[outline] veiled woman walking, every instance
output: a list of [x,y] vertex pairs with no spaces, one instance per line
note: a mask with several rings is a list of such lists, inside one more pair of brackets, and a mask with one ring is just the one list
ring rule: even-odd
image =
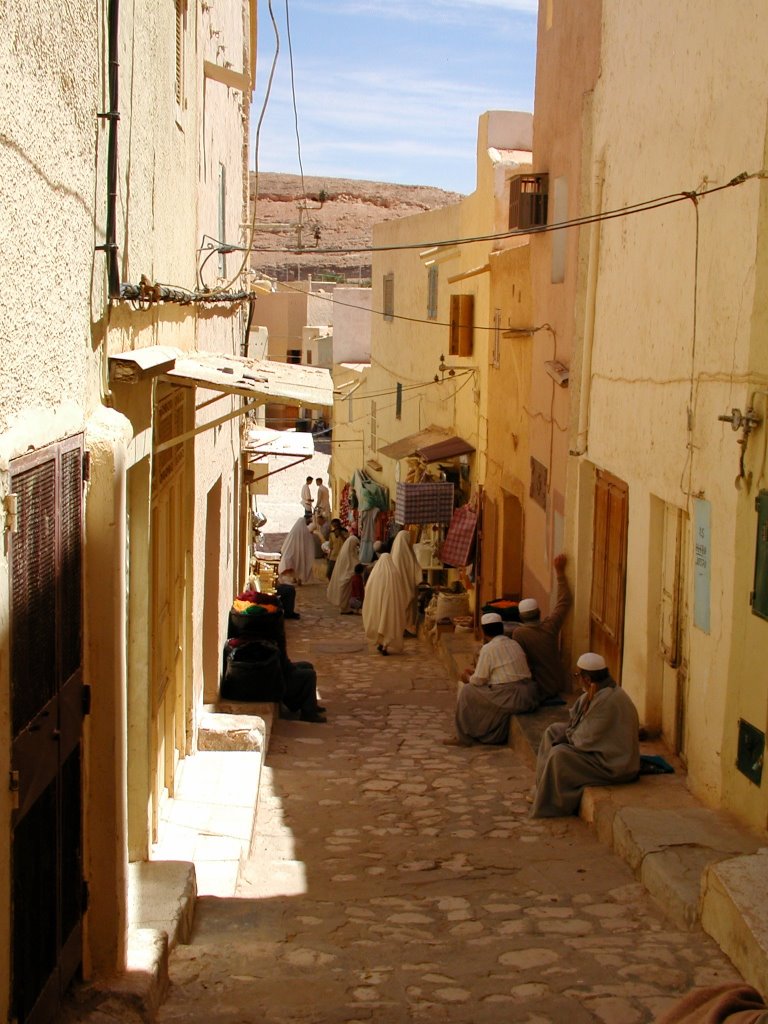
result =
[[330,603],[338,607],[341,614],[352,614],[349,604],[351,593],[352,578],[355,567],[359,561],[359,552],[360,542],[358,537],[352,533],[345,541],[334,567],[327,589],[327,598]]

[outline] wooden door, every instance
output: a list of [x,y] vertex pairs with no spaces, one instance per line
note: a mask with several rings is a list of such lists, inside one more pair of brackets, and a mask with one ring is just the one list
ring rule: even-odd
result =
[[604,471],[598,471],[595,486],[593,550],[593,572],[590,611],[590,649],[605,658],[612,676],[617,682],[621,681],[627,550],[628,502],[628,487],[624,482]]
[[[153,470],[151,559],[152,569],[151,602],[152,654],[150,760],[150,771],[152,839],[156,841],[160,804],[165,796],[173,796],[175,769],[184,747],[184,682],[183,661],[186,587],[186,561],[185,518],[183,504],[185,489],[185,446],[181,442],[156,455]],[[181,435],[186,431],[186,395],[184,389],[170,387],[157,390],[156,400],[155,440],[158,445]]]
[[18,528],[9,534],[11,581],[10,659],[12,740],[11,787],[17,792],[12,821],[12,1018],[25,1024],[42,1024],[54,1018],[62,996],[81,961],[83,915],[85,896],[82,874],[81,755],[82,722],[89,701],[82,677],[82,571],[83,457],[81,435],[11,462],[10,486],[18,501]]

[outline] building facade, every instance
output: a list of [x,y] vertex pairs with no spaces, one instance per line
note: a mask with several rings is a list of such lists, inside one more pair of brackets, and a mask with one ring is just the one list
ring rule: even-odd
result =
[[[764,540],[766,309],[764,294],[766,198],[765,61],[768,15],[760,3],[735,12],[717,7],[703,12],[683,0],[668,6],[653,1],[632,7],[604,4],[598,78],[591,98],[590,145],[583,158],[592,182],[592,210],[604,215],[643,203],[639,211],[603,220],[595,231],[582,306],[595,312],[582,336],[580,357],[581,417],[572,437],[572,522],[579,553],[579,595],[574,628],[581,644],[604,649],[650,731],[659,733],[687,762],[689,786],[706,803],[734,811],[741,819],[764,830],[768,819],[768,785],[762,767],[768,721],[768,687],[759,668],[766,646]],[[554,4],[554,17],[569,18],[565,4]],[[738,77],[725,72],[736,61]]]
[[57,5],[7,2],[0,14],[5,88],[0,230],[13,256],[2,267],[0,482],[5,512],[0,601],[6,656],[0,666],[0,726],[4,734],[0,766],[13,783],[0,800],[0,1003],[10,1018],[49,1020],[67,983],[81,964],[86,977],[123,970],[129,958],[127,910],[128,864],[151,856],[163,801],[173,796],[176,765],[194,749],[197,709],[217,689],[219,649],[233,592],[243,577],[245,554],[240,447],[241,391],[188,373],[172,377],[183,354],[241,355],[249,315],[239,256],[209,246],[210,239],[239,243],[247,212],[247,154],[250,99],[255,69],[256,3],[139,3],[128,9],[112,2],[69,5],[64,21]]

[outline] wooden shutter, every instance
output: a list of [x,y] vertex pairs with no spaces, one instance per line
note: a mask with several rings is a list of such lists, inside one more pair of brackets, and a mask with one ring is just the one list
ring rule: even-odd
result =
[[762,489],[756,499],[755,504],[758,517],[755,554],[754,577],[754,587],[751,597],[752,613],[768,620],[768,491]]
[[469,294],[451,295],[450,306],[450,323],[449,354],[453,356],[467,357],[473,355],[474,303],[474,295]]
[[438,267],[433,265],[428,268],[428,286],[427,309],[427,318],[432,319],[437,319],[438,287]]

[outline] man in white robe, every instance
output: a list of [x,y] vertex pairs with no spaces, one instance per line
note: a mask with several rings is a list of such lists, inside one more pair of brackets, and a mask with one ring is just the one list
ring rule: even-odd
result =
[[577,660],[577,669],[584,691],[571,709],[569,722],[550,725],[542,738],[537,757],[536,789],[531,810],[532,818],[564,816],[577,812],[584,787],[627,783],[635,780],[639,772],[639,724],[636,710],[630,698],[611,678],[604,659],[596,653],[585,653]]
[[511,715],[534,711],[540,700],[538,685],[532,680],[525,654],[516,641],[505,635],[502,617],[495,612],[482,615],[481,624],[485,639],[478,656],[474,670],[465,670],[461,678],[465,684],[459,694],[455,716],[456,735],[443,741],[446,745],[469,746],[476,742],[487,744],[504,744],[507,740]]

